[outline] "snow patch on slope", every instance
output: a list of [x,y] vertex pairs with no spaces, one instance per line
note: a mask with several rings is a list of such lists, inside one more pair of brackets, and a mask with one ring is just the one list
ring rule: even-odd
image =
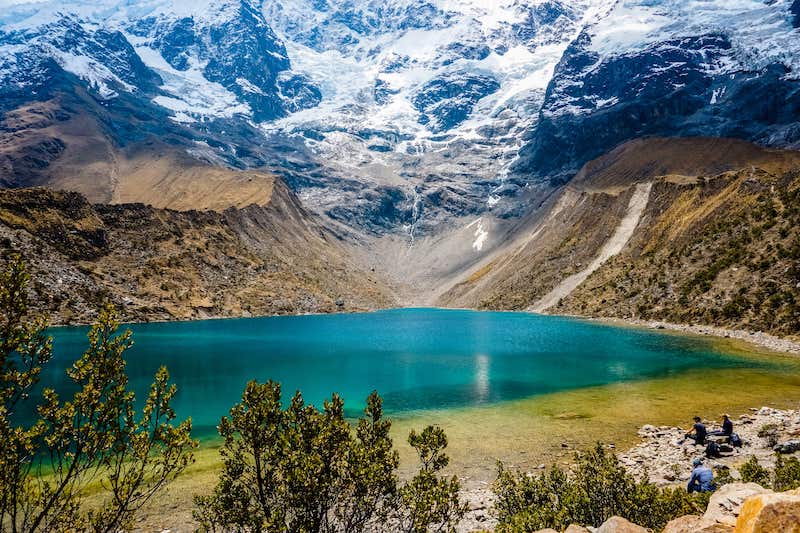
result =
[[[164,84],[159,88],[167,94],[156,96],[153,100],[156,104],[180,114],[179,122],[189,122],[201,117],[232,117],[236,115],[250,116],[251,111],[247,103],[240,103],[235,95],[220,84],[208,81],[202,73],[203,66],[193,58],[188,59],[189,67],[183,71],[176,70],[167,62],[159,52],[145,45],[137,44],[134,48],[144,64],[161,76]],[[134,43],[140,43],[142,40],[128,34],[128,40]]]

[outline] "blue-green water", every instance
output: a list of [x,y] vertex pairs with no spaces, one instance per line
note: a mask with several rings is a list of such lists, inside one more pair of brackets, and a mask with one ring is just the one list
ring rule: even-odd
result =
[[[710,340],[639,329],[621,328],[566,318],[517,313],[502,313],[428,309],[403,309],[364,314],[258,318],[132,325],[135,344],[127,355],[131,384],[141,398],[159,365],[166,365],[179,389],[175,404],[179,417],[192,416],[198,436],[209,436],[220,419],[239,398],[248,379],[281,381],[286,398],[299,388],[308,402],[319,404],[334,391],[343,396],[350,415],[362,410],[365,397],[374,389],[383,394],[386,410],[397,415],[422,410],[478,406],[589,386],[669,376],[696,369],[750,368],[777,364],[721,353]],[[53,328],[55,355],[42,380],[49,385],[64,383],[64,371],[86,347],[86,328]]]

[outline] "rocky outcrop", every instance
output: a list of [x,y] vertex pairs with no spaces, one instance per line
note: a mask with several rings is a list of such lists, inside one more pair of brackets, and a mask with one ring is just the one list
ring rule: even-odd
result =
[[702,517],[706,520],[719,523],[733,527],[736,526],[737,520],[745,501],[752,496],[773,492],[754,483],[733,483],[724,485],[716,491],[712,495],[705,513]]
[[[650,481],[660,486],[683,485],[689,480],[692,459],[704,456],[705,447],[695,446],[693,441],[685,439],[686,430],[678,427],[645,425],[638,430],[643,442],[619,454],[620,462],[637,478],[647,474]],[[797,410],[782,410],[763,407],[733,419],[734,430],[743,441],[743,446],[727,453],[723,457],[707,460],[710,467],[717,469],[724,467],[729,468],[735,475],[740,465],[749,457],[756,457],[760,464],[771,467],[775,462],[774,452],[767,441],[759,435],[764,426],[774,427],[775,437],[781,439],[800,432],[800,423]],[[706,425],[710,428],[720,427],[721,421],[706,420]]]
[[753,496],[747,499],[742,506],[736,524],[736,533],[771,533],[775,532],[788,533],[800,533],[800,489],[783,493],[769,493]]
[[675,519],[667,523],[662,533],[733,533],[734,528],[725,524],[721,524],[697,515],[687,515]]
[[589,533],[588,529],[582,526],[574,524],[570,524],[564,532],[565,533]]
[[451,129],[465,121],[478,101],[486,96],[495,92],[500,88],[500,84],[491,76],[472,74],[468,72],[456,71],[433,79],[426,83],[413,98],[412,102],[416,109],[421,112],[419,122],[428,126],[433,132],[440,132]]
[[629,521],[619,516],[614,516],[605,521],[601,526],[596,529],[596,533],[648,533],[648,530]]

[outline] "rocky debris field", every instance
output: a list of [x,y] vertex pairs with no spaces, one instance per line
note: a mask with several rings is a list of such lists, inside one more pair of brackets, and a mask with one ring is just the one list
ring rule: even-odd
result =
[[[677,427],[644,425],[639,431],[639,435],[643,438],[643,442],[619,455],[620,461],[637,477],[648,476],[651,482],[663,486],[687,483],[690,476],[692,460],[697,457],[704,457],[705,446],[695,446],[692,440],[684,438],[686,430]],[[730,468],[732,477],[739,478],[738,467],[752,456],[756,457],[761,465],[770,468],[774,465],[774,445],[778,445],[789,451],[794,447],[791,442],[800,439],[800,411],[792,410],[781,410],[763,407],[733,420],[734,430],[742,439],[744,445],[718,459],[706,459],[707,464],[716,470],[725,467]],[[720,428],[721,421],[704,421],[710,432]],[[761,437],[758,433],[766,426],[774,427],[769,438]]]
[[[777,494],[754,483],[733,482],[722,486],[714,493],[704,516],[684,516],[669,522],[663,533],[785,532],[800,532],[800,490]],[[784,410],[762,407],[733,419],[734,431],[742,438],[743,446],[717,459],[703,459],[715,470],[717,477],[724,467],[730,468],[730,475],[736,480],[740,479],[738,467],[752,456],[756,457],[761,465],[770,469],[774,467],[776,450],[786,454],[797,454],[800,449],[800,410]],[[637,478],[645,477],[658,486],[684,486],[690,477],[693,458],[704,457],[705,446],[698,446],[684,436],[687,430],[678,427],[645,425],[638,430],[643,442],[617,455],[621,463]],[[469,503],[469,511],[458,527],[459,533],[494,530],[498,523],[493,512],[495,497],[490,487],[463,492],[462,497]],[[613,517],[598,528],[586,528],[576,525],[570,526],[565,533],[644,533],[648,531],[619,517]],[[710,432],[719,429],[722,421],[703,420]],[[769,429],[766,437],[758,435],[765,427]],[[543,530],[535,533],[553,533],[555,530]]]

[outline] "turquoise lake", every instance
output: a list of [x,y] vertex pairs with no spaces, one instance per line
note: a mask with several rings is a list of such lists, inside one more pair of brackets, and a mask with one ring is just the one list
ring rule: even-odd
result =
[[[141,398],[159,365],[166,365],[179,389],[175,404],[179,417],[192,416],[196,433],[201,438],[212,435],[220,417],[238,400],[248,379],[281,381],[286,399],[298,388],[308,402],[318,405],[334,391],[342,395],[349,415],[359,414],[370,391],[378,390],[384,398],[386,410],[396,416],[417,414],[421,411],[457,409],[493,405],[561,391],[674,376],[703,369],[756,369],[780,373],[780,363],[724,353],[711,339],[676,335],[652,330],[617,327],[574,319],[530,314],[430,309],[404,309],[361,314],[233,319],[132,325],[135,344],[127,356],[131,384]],[[64,371],[86,347],[86,328],[52,328],[56,356],[42,377],[47,385],[64,383]]]

